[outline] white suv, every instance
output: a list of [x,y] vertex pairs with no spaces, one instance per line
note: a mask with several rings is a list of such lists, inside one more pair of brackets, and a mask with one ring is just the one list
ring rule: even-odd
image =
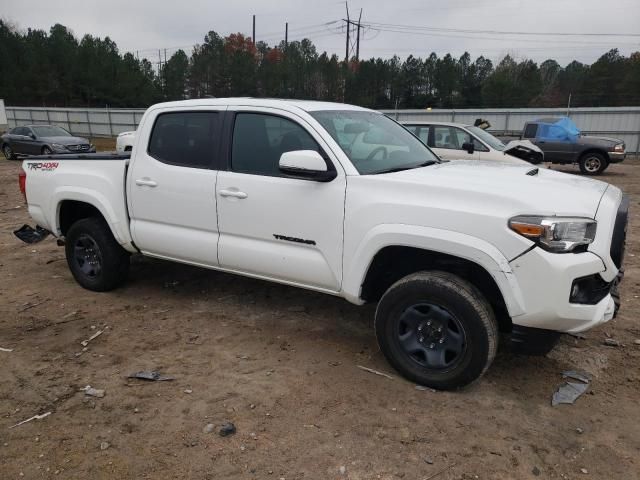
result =
[[515,140],[506,144],[488,132],[478,127],[459,123],[441,122],[401,122],[408,129],[433,150],[440,158],[448,160],[455,160],[459,159],[468,160],[495,161],[513,164],[521,164],[525,161],[531,163],[540,163],[544,156],[541,149],[528,140]]

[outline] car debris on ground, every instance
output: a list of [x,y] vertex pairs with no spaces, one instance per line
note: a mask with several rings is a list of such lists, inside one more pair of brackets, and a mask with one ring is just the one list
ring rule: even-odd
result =
[[81,390],[84,391],[86,396],[91,396],[99,398],[103,398],[105,394],[105,390],[103,389],[96,389],[92,387],[88,385]]
[[394,377],[388,374],[366,367],[360,365],[356,365],[356,367],[360,369],[368,372],[371,373],[393,380],[395,378]]
[[87,347],[89,343],[99,336],[105,331],[103,330],[99,330],[86,340],[82,341],[81,344],[83,347]]
[[12,426],[8,428],[11,429],[35,420],[39,420],[44,418],[48,416],[52,413],[50,410],[49,412],[43,413],[44,414],[35,415]]
[[577,381],[567,381],[558,387],[552,398],[552,407],[561,404],[574,404],[577,399],[578,398],[587,391],[591,379],[590,375],[584,372],[570,370],[562,372],[563,378],[568,379],[575,380]]
[[127,378],[134,378],[151,381],[169,381],[174,380],[174,377],[166,376],[156,371],[140,371],[129,375]]
[[611,338],[605,338],[603,342],[604,345],[615,347],[618,347],[622,345],[621,342],[615,339]]

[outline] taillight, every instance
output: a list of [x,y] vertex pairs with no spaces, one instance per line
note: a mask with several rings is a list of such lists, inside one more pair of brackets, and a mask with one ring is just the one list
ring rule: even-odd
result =
[[19,184],[20,190],[24,197],[25,201],[27,201],[26,192],[26,173],[22,168],[19,174]]

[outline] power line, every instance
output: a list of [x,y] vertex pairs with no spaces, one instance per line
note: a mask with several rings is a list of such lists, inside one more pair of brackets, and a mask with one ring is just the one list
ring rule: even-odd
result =
[[442,28],[423,26],[418,26],[399,24],[395,24],[376,22],[368,22],[369,25],[374,26],[390,27],[397,28],[417,30],[422,30],[442,32],[471,33],[480,34],[518,35],[545,36],[600,36],[623,37],[640,37],[640,33],[596,33],[592,32],[588,33],[562,32],[534,32],[512,31],[485,30],[467,29]]

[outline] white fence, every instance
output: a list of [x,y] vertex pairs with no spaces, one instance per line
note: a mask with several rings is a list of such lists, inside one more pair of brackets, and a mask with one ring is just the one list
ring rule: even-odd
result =
[[124,131],[135,130],[141,119],[146,109],[115,109],[77,108],[51,108],[29,107],[13,107],[7,106],[6,110],[9,128],[19,125],[34,124],[52,124],[60,126],[75,134],[91,137],[113,137]]
[[[6,111],[9,128],[17,125],[47,123],[59,125],[75,134],[89,136],[115,136],[122,131],[135,130],[145,110],[141,109],[100,109],[13,107],[7,106]],[[410,120],[417,121],[451,121],[472,124],[478,118],[487,119],[491,124],[490,130],[495,134],[507,136],[519,136],[525,122],[543,117],[567,115],[567,108],[525,108],[523,109],[475,109],[453,110],[401,110],[384,112],[400,121]],[[569,116],[585,134],[608,136],[622,139],[626,144],[629,153],[640,153],[640,107],[602,107],[600,108],[574,108],[569,111]]]

